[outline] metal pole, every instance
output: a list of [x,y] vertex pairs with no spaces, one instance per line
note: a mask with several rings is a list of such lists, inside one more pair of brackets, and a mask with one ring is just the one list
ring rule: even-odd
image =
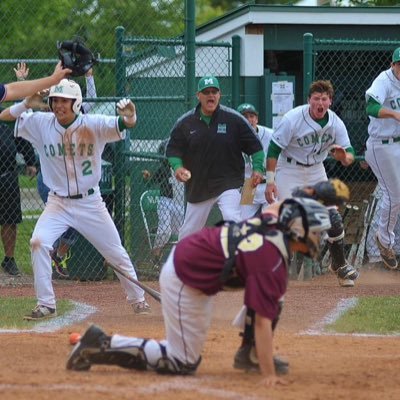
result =
[[309,88],[312,82],[313,78],[313,35],[310,33],[305,33],[303,36],[303,100],[307,102]]
[[[124,170],[125,160],[124,156],[125,144],[123,140],[116,143],[114,160],[115,164],[114,170],[115,174],[114,208],[114,216],[115,224],[120,235],[123,244],[124,242],[124,221],[125,215],[124,211],[125,203],[125,180],[124,178],[125,174]],[[125,97],[125,74],[126,72],[123,54],[123,41],[125,30],[122,26],[116,27],[116,93],[118,97]]]
[[185,65],[186,87],[186,109],[189,110],[195,106],[195,67],[196,59],[195,53],[196,49],[195,38],[195,0],[185,0]]
[[237,35],[232,36],[232,108],[236,109],[238,107],[240,100],[240,52],[241,38]]

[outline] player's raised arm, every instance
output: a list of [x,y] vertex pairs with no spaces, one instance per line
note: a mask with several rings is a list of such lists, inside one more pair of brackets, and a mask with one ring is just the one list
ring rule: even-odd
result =
[[25,97],[33,95],[35,93],[48,88],[59,83],[60,81],[72,72],[70,69],[62,67],[61,62],[59,62],[56,66],[52,75],[44,78],[40,78],[35,80],[31,80],[21,81],[9,83],[5,85],[6,92],[3,101],[11,101],[21,99]]

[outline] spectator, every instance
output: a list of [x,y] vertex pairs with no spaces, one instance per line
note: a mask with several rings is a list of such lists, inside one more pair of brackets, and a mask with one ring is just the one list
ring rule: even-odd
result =
[[179,240],[200,229],[205,225],[210,212],[214,204],[218,205],[224,220],[241,221],[240,192],[244,182],[244,166],[243,153],[251,156],[253,169],[252,178],[254,188],[263,180],[264,162],[264,154],[262,146],[253,129],[246,119],[230,108],[220,105],[221,94],[218,79],[212,76],[205,76],[199,80],[197,95],[199,103],[196,107],[179,118],[172,130],[167,147],[166,154],[178,180],[185,183],[187,206],[183,224],[179,232]]
[[[152,254],[156,267],[160,263],[164,247],[170,239],[171,235],[177,235],[182,224],[184,215],[184,192],[183,184],[177,181],[173,174],[167,159],[163,159],[160,166],[153,175],[147,170],[143,170],[143,177],[151,183],[157,183],[160,189],[160,197],[157,205],[158,225],[156,237],[153,245]],[[158,150],[159,154],[164,156],[166,147],[168,140],[164,140],[161,144]]]
[[14,258],[17,235],[17,224],[22,223],[21,198],[18,177],[17,163],[16,158],[17,152],[22,154],[24,158],[26,166],[26,172],[28,176],[35,176],[36,172],[34,150],[31,144],[25,140],[20,138],[14,138],[12,127],[8,124],[2,122],[0,125],[0,214],[1,236],[5,256],[1,264],[4,271],[10,275],[15,276],[21,275],[20,271]]
[[[254,129],[258,138],[262,144],[265,155],[267,154],[269,144],[273,131],[274,130],[258,124],[258,112],[254,105],[248,103],[244,103],[238,106],[237,111],[245,117]],[[246,204],[242,205],[242,219],[246,219],[250,218],[262,210],[262,208],[268,205],[265,198],[265,193],[266,185],[264,176],[262,181],[255,189],[253,204]],[[245,178],[250,178],[252,173],[252,167],[250,158],[245,155],[246,164],[245,167]]]

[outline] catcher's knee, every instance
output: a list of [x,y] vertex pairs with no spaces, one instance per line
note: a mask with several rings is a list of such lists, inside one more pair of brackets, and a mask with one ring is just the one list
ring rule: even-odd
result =
[[336,208],[330,208],[329,211],[330,220],[331,224],[331,228],[327,231],[328,237],[328,242],[333,243],[342,240],[344,237],[344,229],[342,217]]

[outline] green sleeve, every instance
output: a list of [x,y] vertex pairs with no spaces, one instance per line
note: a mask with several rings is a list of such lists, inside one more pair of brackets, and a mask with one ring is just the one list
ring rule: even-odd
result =
[[354,157],[356,156],[355,153],[355,151],[353,147],[351,146],[345,149],[347,153],[351,153]]
[[282,150],[276,143],[271,140],[269,145],[268,147],[267,158],[271,158],[278,159],[279,155],[280,154]]
[[367,115],[377,118],[378,118],[379,111],[381,110],[382,106],[382,105],[372,98],[370,96],[367,103],[366,111]]
[[253,171],[255,171],[259,172],[263,174],[265,171],[265,167],[264,162],[265,158],[265,154],[263,150],[261,150],[257,152],[252,154],[251,157],[253,169]]
[[168,161],[174,171],[176,171],[178,168],[183,167],[183,162],[181,158],[177,157],[168,157]]
[[126,129],[127,129],[127,128],[122,117],[120,115],[118,118],[118,125],[119,129],[121,132]]

